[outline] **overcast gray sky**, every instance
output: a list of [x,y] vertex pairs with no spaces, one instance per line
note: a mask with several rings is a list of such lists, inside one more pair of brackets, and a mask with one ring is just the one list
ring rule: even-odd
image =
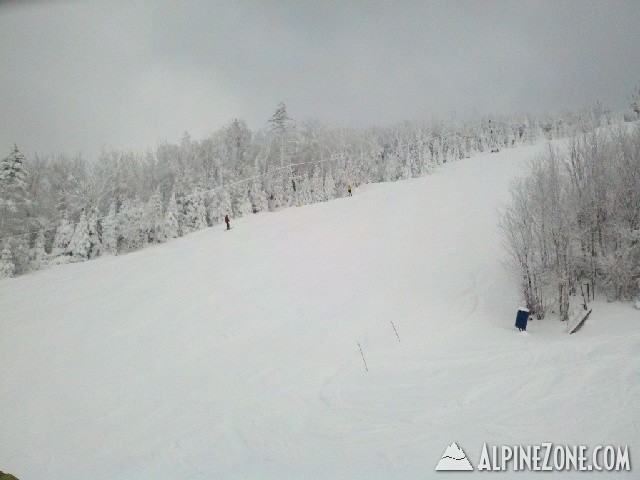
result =
[[2,2],[0,10],[0,156],[6,155],[14,141],[26,153],[80,153],[92,158],[101,148],[138,149],[155,146],[160,138],[176,142],[185,130],[198,139],[235,118],[245,119],[251,128],[262,128],[281,100],[296,120],[317,119],[331,125],[388,125],[404,119],[427,119],[479,113],[552,112],[592,105],[598,99],[615,109],[624,109],[632,89],[640,80],[640,1],[441,1],[288,1],[186,2],[141,1]]

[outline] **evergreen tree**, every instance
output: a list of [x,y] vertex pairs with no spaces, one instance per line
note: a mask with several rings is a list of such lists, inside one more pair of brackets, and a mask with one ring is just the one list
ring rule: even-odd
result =
[[141,247],[145,242],[145,228],[143,223],[144,213],[144,206],[139,199],[131,199],[125,198],[118,213],[119,246],[118,250],[132,251]]
[[162,237],[163,241],[181,236],[180,227],[178,220],[178,209],[175,192],[172,192],[168,206],[164,217],[164,221],[162,231]]
[[274,180],[272,184],[272,188],[271,193],[268,200],[269,204],[269,209],[273,211],[282,207],[285,205],[285,189],[283,185],[283,177],[278,175]]
[[195,199],[192,194],[188,194],[190,195],[185,195],[179,207],[182,209],[183,213],[181,225],[182,227],[182,234],[186,235],[196,230],[195,227],[195,208],[194,203]]
[[89,224],[85,212],[83,211],[79,220],[75,227],[74,233],[69,244],[68,249],[74,261],[84,261],[88,260],[91,246],[89,232]]
[[412,178],[412,171],[410,161],[410,159],[407,159],[403,164],[400,169],[400,173],[399,178],[403,180],[409,179]]
[[233,165],[239,167],[243,165],[249,154],[249,150],[251,142],[252,135],[245,122],[241,120],[235,119],[231,123],[225,130],[224,135],[224,139],[227,152],[227,157]]
[[232,202],[232,213],[234,218],[238,218],[252,213],[252,205],[249,199],[246,184],[242,183],[231,187],[232,192],[231,196]]
[[102,221],[102,252],[111,255],[116,255],[118,252],[118,239],[119,235],[116,208],[115,202],[111,202],[107,216]]
[[[275,140],[273,152],[279,159],[282,177],[281,182],[276,182],[271,197],[271,209],[289,205],[292,198],[289,191],[291,187],[286,183],[291,181],[288,178],[292,173],[290,164],[291,154],[289,147],[290,128],[291,120],[287,113],[284,103],[280,103],[274,114],[268,122],[271,128],[271,132],[275,135]],[[288,169],[284,169],[286,165],[290,165]]]
[[220,200],[218,195],[214,192],[208,192],[207,214],[208,224],[213,225],[220,223],[221,219],[220,206]]
[[291,120],[287,113],[285,104],[281,102],[278,106],[275,112],[268,122],[273,130],[280,135],[284,135]]
[[387,182],[394,181],[398,180],[398,172],[399,168],[398,159],[396,155],[390,153],[385,156],[385,160],[383,174],[383,181]]
[[313,201],[310,181],[306,172],[301,179],[299,189],[298,188],[299,205],[308,205],[314,202]]
[[162,230],[164,219],[162,203],[162,199],[159,186],[149,200],[145,208],[145,230],[148,243],[154,243],[162,241]]
[[336,190],[334,178],[331,170],[329,170],[325,176],[324,185],[324,200],[330,200],[336,197]]
[[197,186],[192,193],[186,197],[184,206],[185,210],[184,225],[183,229],[185,234],[194,231],[200,230],[205,228],[208,226],[207,221],[205,199],[203,194]]
[[206,203],[206,195],[200,188],[196,188],[194,192],[194,199],[193,212],[194,226],[195,230],[200,230],[208,227]]
[[173,192],[175,196],[176,207],[175,214],[179,227],[179,236],[186,235],[190,230],[186,223],[186,212],[187,204],[189,201],[186,194],[186,183],[183,178],[174,184]]
[[40,229],[37,234],[34,245],[32,249],[30,257],[31,257],[32,269],[35,270],[41,269],[47,266],[48,262],[48,257],[45,246],[46,244],[45,229]]
[[316,167],[313,173],[312,177],[310,181],[310,188],[312,203],[324,201],[324,189],[323,182],[321,174],[320,169]]
[[20,232],[24,227],[26,199],[26,173],[24,164],[25,160],[24,156],[19,152],[18,148],[14,144],[14,149],[0,164],[0,232],[6,232],[13,233]]
[[259,179],[254,179],[250,186],[249,195],[250,200],[253,213],[257,213],[263,211],[268,211],[268,202],[266,194],[263,189]]
[[284,190],[284,197],[283,206],[288,207],[296,204],[297,193],[297,189],[299,185],[298,179],[289,174],[285,176],[283,180]]
[[96,212],[94,211],[89,218],[88,222],[89,244],[90,244],[89,251],[89,258],[92,259],[97,257],[101,255],[102,249],[102,243],[100,231],[100,224]]
[[8,245],[9,244],[5,244],[2,251],[0,255],[0,278],[12,277],[15,273],[15,266],[13,262],[12,257],[11,251]]
[[21,236],[13,239],[11,247],[14,266],[15,264],[15,274],[20,275],[28,271],[31,265],[29,243],[29,238],[25,236]]
[[51,256],[56,263],[59,263],[70,256],[69,245],[74,234],[74,227],[67,219],[65,214],[60,221],[55,234],[52,247]]

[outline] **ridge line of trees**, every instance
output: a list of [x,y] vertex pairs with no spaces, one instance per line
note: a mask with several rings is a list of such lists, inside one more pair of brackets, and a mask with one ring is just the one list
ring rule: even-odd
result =
[[114,255],[138,249],[149,243],[160,243],[221,222],[227,213],[235,218],[250,214],[325,201],[346,195],[346,187],[382,181],[393,181],[426,175],[437,165],[475,154],[537,141],[541,138],[553,139],[612,123],[612,114],[600,105],[586,111],[542,118],[526,115],[475,118],[465,122],[443,122],[432,124],[409,122],[385,129],[328,128],[316,122],[297,124],[288,116],[285,105],[281,103],[263,131],[251,131],[242,120],[233,120],[225,127],[198,141],[185,134],[178,144],[164,142],[146,153],[104,152],[94,161],[84,161],[80,156],[37,156],[25,159],[16,146],[0,166],[0,277],[18,275],[50,265],[88,260],[106,254]]

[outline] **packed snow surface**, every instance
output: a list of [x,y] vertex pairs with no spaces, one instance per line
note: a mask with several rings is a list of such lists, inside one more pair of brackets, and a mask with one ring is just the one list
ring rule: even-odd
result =
[[[484,443],[491,445],[541,444],[628,445],[633,465],[640,465],[640,316],[632,304],[592,302],[593,312],[578,334],[564,334],[565,325],[553,319],[530,322],[527,333],[519,334],[513,325],[520,302],[516,283],[502,267],[505,256],[497,225],[498,209],[508,198],[509,180],[523,172],[526,159],[544,150],[544,144],[477,156],[441,167],[429,177],[358,188],[352,197],[233,220],[231,232],[222,224],[171,242],[126,255],[52,268],[22,277],[0,281],[0,468],[24,479],[156,479],[160,478],[389,479],[432,477],[446,447],[456,442],[476,466]],[[365,370],[359,343],[370,371]]]

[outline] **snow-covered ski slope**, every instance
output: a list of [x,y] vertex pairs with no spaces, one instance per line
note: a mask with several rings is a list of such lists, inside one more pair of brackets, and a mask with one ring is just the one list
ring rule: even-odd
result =
[[[0,468],[24,479],[250,479],[408,479],[441,475],[434,470],[446,447],[456,441],[476,466],[483,443],[492,444],[629,444],[632,464],[640,463],[640,314],[628,304],[595,302],[592,315],[577,335],[563,335],[564,325],[554,320],[531,322],[528,333],[519,334],[513,326],[519,301],[516,286],[501,266],[504,255],[496,222],[499,205],[507,200],[509,180],[522,172],[526,159],[544,149],[543,144],[486,154],[444,166],[426,178],[362,187],[352,197],[238,219],[229,233],[222,225],[131,254],[53,268],[18,278],[0,281]],[[365,370],[358,343],[362,346],[369,371]]]

